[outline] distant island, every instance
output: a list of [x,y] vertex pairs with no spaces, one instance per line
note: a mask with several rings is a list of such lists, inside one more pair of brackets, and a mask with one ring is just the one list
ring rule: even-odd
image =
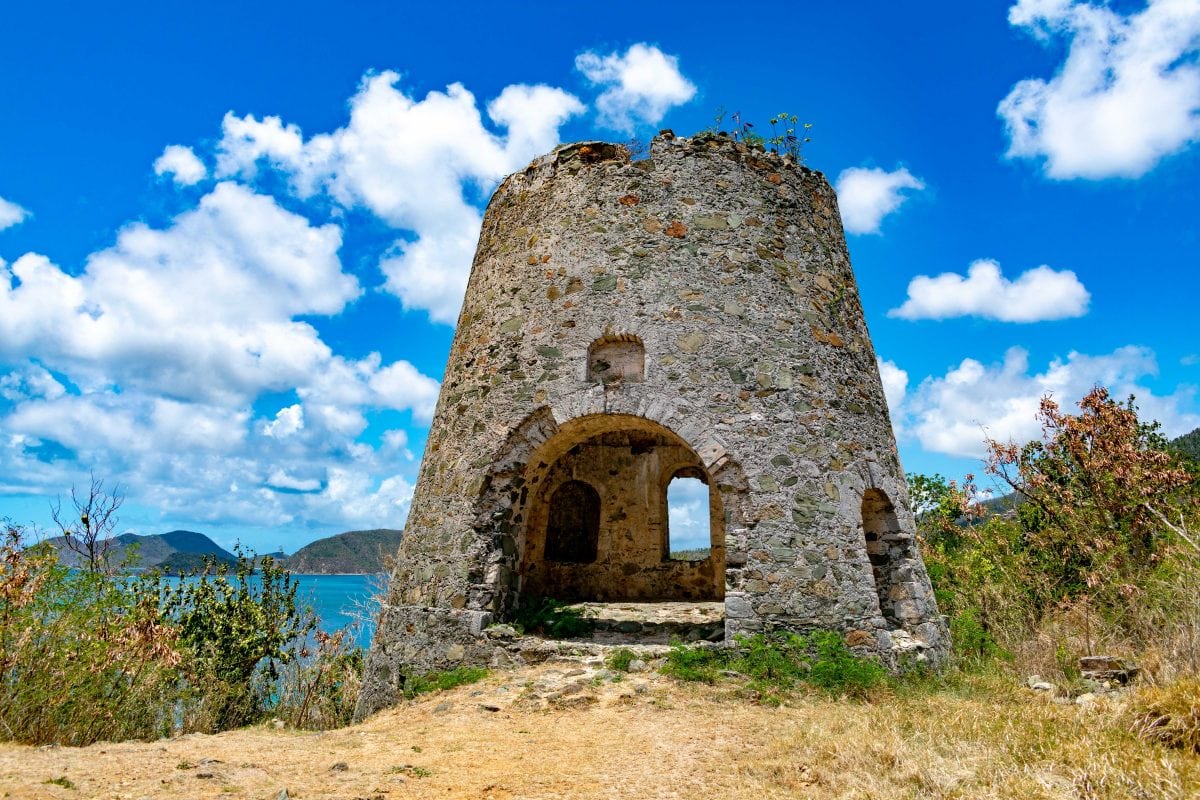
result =
[[391,529],[374,529],[347,532],[314,541],[283,560],[284,566],[294,573],[311,574],[335,574],[380,573],[387,571],[387,560],[394,555],[402,537],[402,531]]
[[[386,560],[395,553],[403,533],[392,528],[344,532],[312,542],[288,557],[283,551],[261,554],[257,557],[270,556],[294,574],[372,574],[386,572]],[[163,534],[141,535],[126,533],[113,538],[107,552],[109,563],[144,570],[156,568],[173,572],[190,572],[203,569],[208,560],[231,565],[236,563],[236,556],[218,545],[205,534],[193,531],[175,530]],[[62,563],[70,567],[80,567],[82,558],[67,547],[64,536],[55,536],[45,542],[56,550]]]

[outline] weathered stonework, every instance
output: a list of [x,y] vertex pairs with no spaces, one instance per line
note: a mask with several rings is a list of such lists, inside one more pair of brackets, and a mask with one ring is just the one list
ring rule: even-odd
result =
[[[624,147],[596,142],[563,146],[501,183],[489,205],[404,537],[368,661],[359,717],[393,701],[401,673],[488,662],[496,653],[484,629],[509,617],[524,597],[536,594],[583,600],[725,600],[727,639],[740,632],[821,628],[842,629],[852,645],[894,662],[896,650],[915,649],[937,660],[945,653],[946,637],[915,542],[913,517],[832,188],[821,174],[722,136],[675,137],[666,131],[652,142],[649,159],[631,162]],[[676,476],[698,477],[710,487],[712,551],[705,561],[671,562],[667,557],[666,485]]]

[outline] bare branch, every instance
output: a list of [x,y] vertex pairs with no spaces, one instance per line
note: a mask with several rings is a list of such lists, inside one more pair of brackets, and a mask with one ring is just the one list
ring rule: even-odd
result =
[[112,534],[118,522],[116,513],[125,500],[117,484],[110,492],[105,492],[103,481],[92,475],[86,497],[82,495],[73,484],[71,491],[71,498],[75,513],[75,519],[64,519],[61,500],[57,499],[51,506],[51,517],[62,533],[65,547],[79,557],[83,564],[91,574],[109,570],[108,553],[113,545]]
[[1168,518],[1160,511],[1147,503],[1141,503],[1142,507],[1148,511],[1169,529],[1189,545],[1200,554],[1200,546],[1188,533],[1185,519],[1182,512],[1180,512],[1180,522],[1178,526],[1170,522]]

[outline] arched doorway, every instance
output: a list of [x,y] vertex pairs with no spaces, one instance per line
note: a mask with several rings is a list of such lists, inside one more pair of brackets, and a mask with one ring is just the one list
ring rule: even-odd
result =
[[688,560],[670,558],[667,492],[673,478],[680,475],[697,478],[712,486],[703,461],[684,440],[662,425],[631,415],[589,415],[564,424],[531,455],[525,466],[517,542],[519,589],[521,595],[549,597],[564,601],[633,602],[723,600],[725,585],[724,515],[719,492],[708,492],[710,538],[705,557]]

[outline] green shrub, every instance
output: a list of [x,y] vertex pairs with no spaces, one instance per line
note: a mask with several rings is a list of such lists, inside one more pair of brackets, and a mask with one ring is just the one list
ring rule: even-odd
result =
[[403,686],[404,696],[410,699],[420,694],[451,689],[460,686],[478,682],[489,674],[486,668],[465,666],[446,671],[434,672],[417,675],[406,676]]
[[975,608],[968,608],[951,617],[950,626],[951,640],[955,654],[960,658],[972,662],[981,662],[994,658],[1007,656],[1006,651],[998,645],[991,632],[984,628],[979,619],[979,610]]
[[155,602],[135,596],[101,573],[71,571],[61,565],[51,547],[24,549],[21,528],[5,522],[0,543],[0,737],[31,743],[87,744],[98,739],[154,738],[169,731],[172,721],[160,698],[172,694],[179,657],[172,630],[161,622]]
[[316,634],[316,652],[308,650],[316,620],[295,603],[296,586],[287,572],[264,558],[260,580],[251,581],[250,559],[242,555],[234,572],[219,570],[176,585],[157,573],[131,578],[101,570],[71,570],[61,565],[54,550],[45,546],[23,549],[21,527],[4,522],[0,531],[0,738],[24,742],[84,745],[100,740],[150,739],[178,733],[223,730],[276,713],[303,727],[326,727],[345,723],[356,699],[362,667],[361,653],[346,646],[342,638]]
[[728,648],[709,648],[690,646],[675,641],[668,653],[665,664],[660,671],[664,674],[684,681],[714,683],[719,679],[721,671],[726,669],[733,651]]
[[523,632],[538,633],[551,638],[567,638],[588,636],[595,630],[595,621],[592,612],[571,606],[550,598],[523,598],[521,607],[511,621],[514,627]]
[[733,672],[750,678],[748,688],[766,702],[778,702],[780,693],[794,689],[799,684],[806,684],[833,693],[863,698],[887,681],[887,672],[877,661],[855,655],[846,645],[841,634],[830,631],[816,631],[806,636],[792,633],[739,637],[733,647],[700,648],[674,643],[661,672],[681,680],[716,683],[724,672]]
[[874,689],[883,684],[887,678],[886,670],[875,660],[858,656],[848,649],[840,633],[819,630],[810,636],[810,644],[813,654],[813,661],[806,680],[814,685],[831,692],[860,698],[865,697]]
[[619,648],[609,653],[606,659],[606,665],[609,669],[620,672],[628,672],[630,664],[639,657],[637,654],[629,648]]
[[[296,605],[297,585],[289,573],[268,556],[258,560],[258,581],[251,580],[255,573],[255,558],[236,547],[236,565],[208,563],[203,571],[173,584],[154,572],[137,580],[134,591],[143,596],[157,596],[164,615],[177,628],[179,645],[188,652],[187,676],[193,686],[205,686],[207,725],[216,731],[247,724],[264,715],[272,702],[281,667],[294,661],[318,622],[312,612]],[[220,687],[226,697],[219,701],[212,687]]]

